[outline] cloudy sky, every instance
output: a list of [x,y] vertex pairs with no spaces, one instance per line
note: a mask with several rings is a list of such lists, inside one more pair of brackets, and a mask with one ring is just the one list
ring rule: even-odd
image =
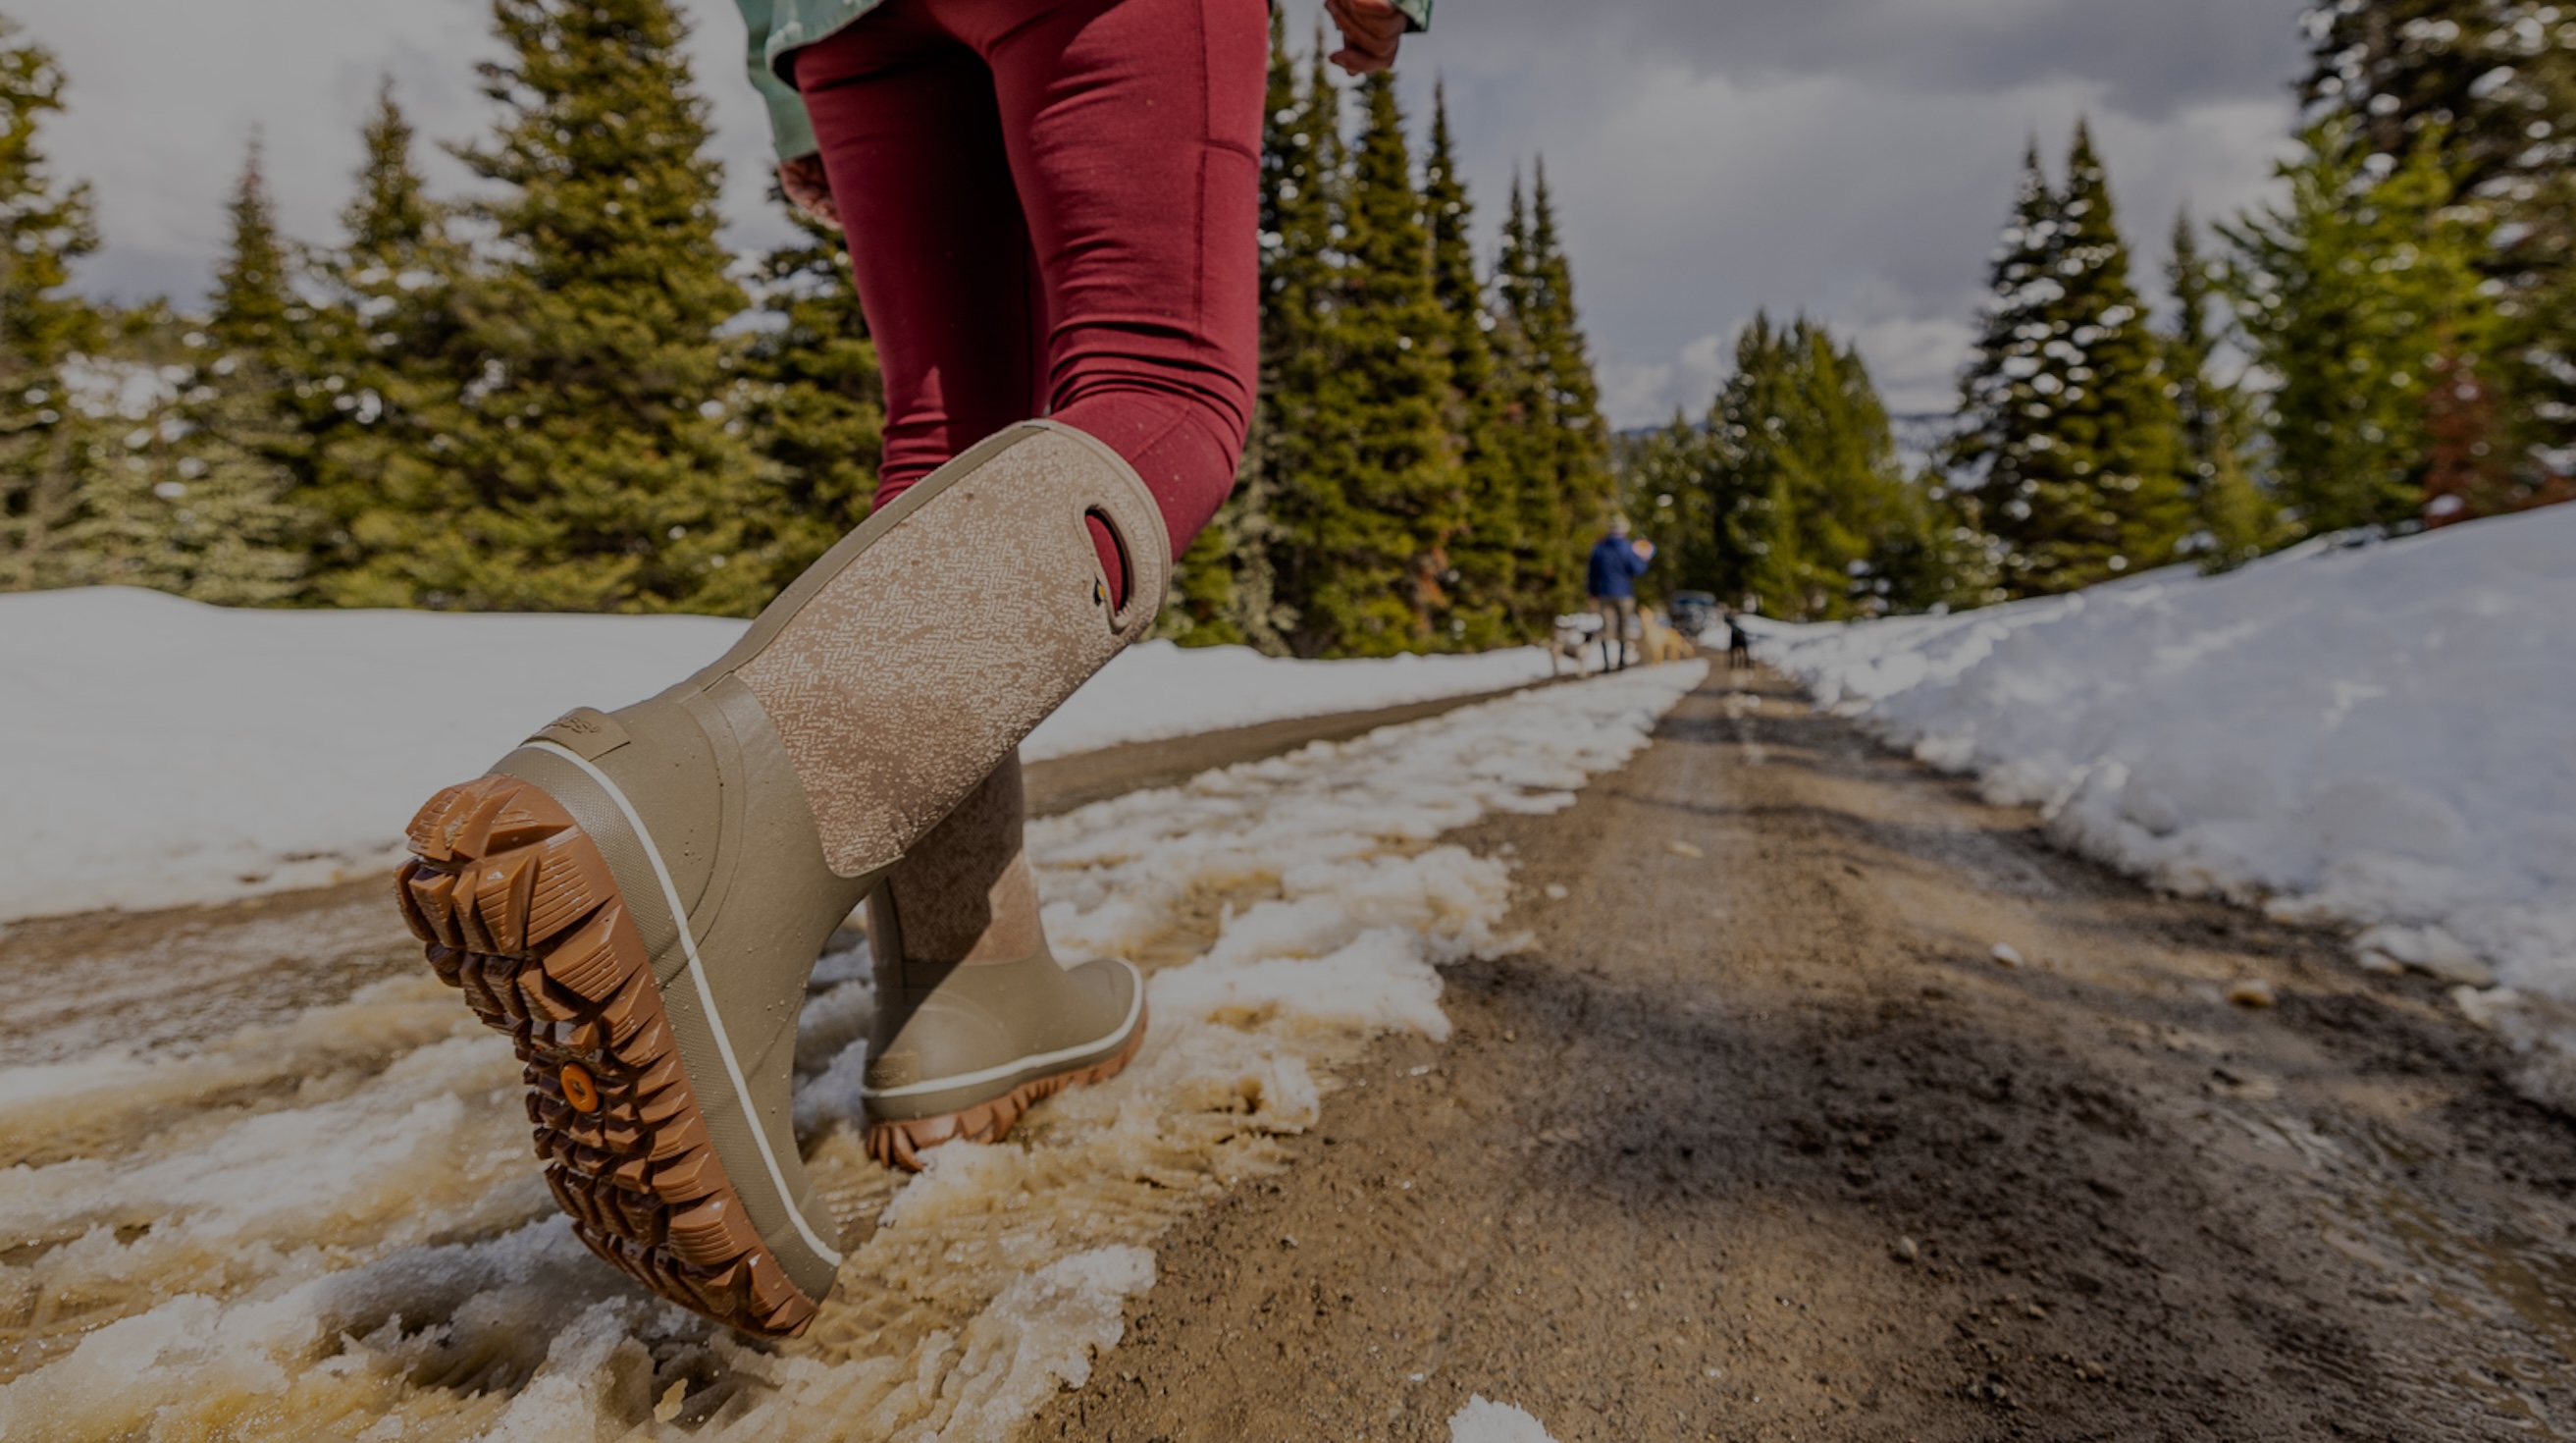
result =
[[[2079,113],[2093,116],[2125,220],[2146,264],[2159,265],[2177,206],[2223,215],[2261,196],[2292,119],[2287,84],[2301,66],[2296,0],[1445,0],[1434,34],[1409,41],[1402,70],[1420,108],[1434,73],[1445,79],[1474,194],[1491,220],[1516,167],[1543,153],[1560,206],[1613,421],[1634,425],[1707,404],[1735,330],[1757,309],[1811,311],[1859,339],[1898,410],[1945,407],[2023,146],[2035,134],[2056,160]],[[253,131],[262,135],[286,227],[305,239],[328,241],[359,155],[356,129],[385,73],[429,137],[461,141],[490,122],[472,65],[492,52],[483,0],[18,0],[5,10],[64,60],[73,90],[49,142],[59,170],[93,182],[107,247],[84,271],[83,284],[106,296],[197,295],[222,241],[221,204]],[[737,68],[741,25],[727,0],[682,0],[699,21],[692,49],[719,128],[736,243],[754,245],[779,233],[760,201],[766,130]],[[462,188],[463,172],[441,157],[431,166],[442,186]],[[1290,0],[1292,34],[1311,25],[1310,0]]]

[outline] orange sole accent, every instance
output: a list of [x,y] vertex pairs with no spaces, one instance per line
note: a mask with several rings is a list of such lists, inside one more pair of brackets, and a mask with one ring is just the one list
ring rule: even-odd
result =
[[525,1101],[549,1188],[591,1250],[650,1289],[692,1310],[751,1334],[784,1337],[800,1334],[818,1310],[760,1240],[712,1147],[649,967],[649,958],[601,853],[565,809],[539,788],[514,778],[491,776],[440,792],[414,818],[409,835],[414,857],[396,873],[399,906],[441,980],[460,989],[481,1022],[512,1037],[529,1090]]
[[1140,1005],[1137,1025],[1128,1043],[1116,1055],[1095,1064],[1026,1082],[1005,1095],[960,1111],[919,1119],[871,1123],[866,1144],[870,1156],[885,1165],[916,1173],[922,1169],[921,1152],[954,1141],[993,1142],[1001,1140],[1034,1103],[1071,1087],[1108,1081],[1123,1071],[1140,1050],[1149,1025],[1149,1012]]

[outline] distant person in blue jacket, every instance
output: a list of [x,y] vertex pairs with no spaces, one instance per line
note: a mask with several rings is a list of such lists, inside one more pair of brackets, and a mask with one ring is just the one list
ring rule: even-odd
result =
[[1635,583],[1650,565],[1656,549],[1651,542],[1630,539],[1630,526],[1625,518],[1613,518],[1608,532],[1590,552],[1587,589],[1594,608],[1603,621],[1601,632],[1606,668],[1616,670],[1628,665],[1629,641],[1636,631],[1637,611]]

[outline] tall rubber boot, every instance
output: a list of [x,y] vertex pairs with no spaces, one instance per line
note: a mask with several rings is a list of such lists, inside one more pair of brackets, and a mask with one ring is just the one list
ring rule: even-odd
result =
[[[831,930],[1077,686],[1151,625],[1168,583],[1170,544],[1152,495],[1114,451],[1071,427],[1032,422],[979,444],[877,512],[791,586],[717,663],[653,699],[612,713],[580,708],[544,728],[477,780],[439,793],[415,817],[397,892],[433,966],[487,1023],[510,1034],[525,1065],[528,1111],[552,1191],[592,1250],[674,1301],[750,1332],[788,1336],[803,1330],[838,1272],[837,1226],[815,1199],[791,1132],[792,1058],[806,978]],[[1096,523],[1121,550],[1129,591],[1115,596],[1092,539]]]
[[875,964],[876,1018],[863,1086],[870,1153],[889,1165],[917,1170],[921,1151],[951,1140],[997,1141],[1035,1101],[1069,1086],[1104,1080],[1124,1069],[1145,1036],[1146,1012],[1142,975],[1124,960],[1091,961],[1067,969],[1053,957],[1043,932],[1033,877],[1022,848],[1024,792],[1015,755],[917,846],[868,900],[869,931]]

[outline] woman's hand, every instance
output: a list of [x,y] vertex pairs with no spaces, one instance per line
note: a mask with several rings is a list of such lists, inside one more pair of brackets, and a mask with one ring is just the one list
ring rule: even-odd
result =
[[1344,46],[1329,59],[1353,76],[1387,70],[1394,64],[1402,37],[1408,28],[1405,16],[1388,0],[1326,0],[1326,10],[1343,37]]
[[806,216],[837,229],[839,222],[827,174],[818,154],[809,154],[781,163],[778,169],[779,182],[785,198]]

